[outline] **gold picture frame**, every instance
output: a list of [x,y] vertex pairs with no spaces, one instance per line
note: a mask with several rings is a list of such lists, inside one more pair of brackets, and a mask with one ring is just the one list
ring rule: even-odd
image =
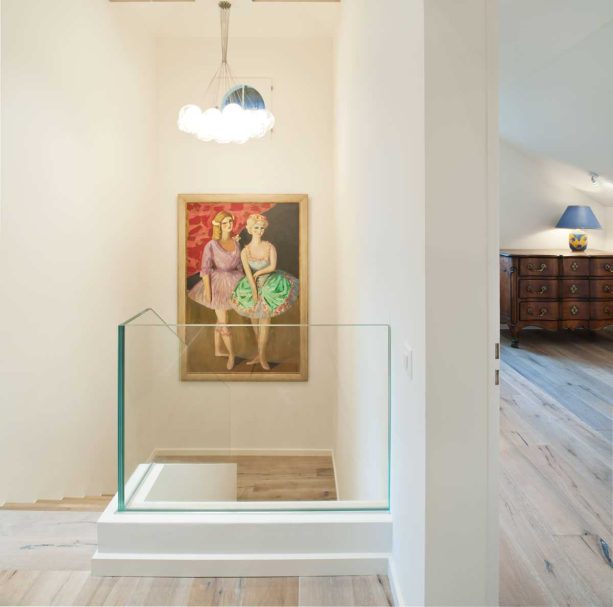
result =
[[[178,200],[178,309],[179,335],[181,339],[180,376],[182,381],[308,381],[308,196],[304,194],[179,194]],[[258,229],[264,229],[264,236],[252,245],[274,250],[276,269],[257,280],[257,288],[273,279],[286,285],[288,294],[284,303],[275,308],[266,305],[265,290],[255,300],[259,304],[251,309],[241,305],[240,293],[251,294],[247,280],[251,264],[256,263],[249,254],[252,236],[246,222],[251,216],[250,225],[261,219]],[[225,241],[227,248],[233,248],[227,232],[220,237],[219,221],[214,218],[232,216],[234,253],[219,249]],[[214,268],[217,278],[202,269],[211,265],[211,254],[222,266],[227,262],[232,266],[234,274],[225,273],[223,269]],[[258,329],[260,321],[269,325],[264,347]],[[211,296],[211,281],[215,277],[218,291]],[[231,363],[229,349],[233,352],[233,367],[227,368]],[[214,309],[215,302],[227,311]],[[227,327],[219,321],[220,316],[226,319]],[[208,278],[208,293],[205,287]]]

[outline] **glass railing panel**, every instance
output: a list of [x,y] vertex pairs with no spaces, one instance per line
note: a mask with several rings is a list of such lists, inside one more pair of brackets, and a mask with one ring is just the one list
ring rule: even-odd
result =
[[[289,325],[273,324],[263,329],[246,323],[238,325],[167,325],[158,323],[125,325],[124,408],[124,432],[120,439],[124,463],[125,509],[170,511],[303,510],[387,510],[389,495],[389,330],[388,326]],[[228,339],[216,342],[220,327],[231,340],[233,359],[228,355]]]
[[[123,488],[125,508],[129,508],[138,490],[161,456],[181,457],[189,454],[191,447],[204,445],[219,450],[228,450],[231,446],[230,420],[231,414],[228,386],[222,381],[211,382],[204,391],[200,383],[181,381],[181,361],[190,347],[181,329],[158,321],[154,324],[146,324],[136,321],[119,328],[124,334],[124,368],[123,378],[124,392],[123,423],[119,446],[120,482]],[[196,340],[205,327],[197,327],[191,333],[190,338]]]

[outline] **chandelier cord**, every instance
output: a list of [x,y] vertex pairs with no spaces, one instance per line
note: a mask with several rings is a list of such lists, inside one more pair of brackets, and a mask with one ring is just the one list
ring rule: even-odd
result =
[[215,95],[215,106],[220,107],[223,96],[234,84],[234,80],[227,59],[228,50],[230,13],[231,3],[225,0],[221,0],[218,5],[220,10],[220,24],[221,34],[220,38],[221,44],[221,63],[209,86],[216,80],[217,85]]
[[221,43],[222,63],[227,64],[227,56],[229,32],[229,24],[231,3],[226,0],[219,2],[220,14],[221,36]]

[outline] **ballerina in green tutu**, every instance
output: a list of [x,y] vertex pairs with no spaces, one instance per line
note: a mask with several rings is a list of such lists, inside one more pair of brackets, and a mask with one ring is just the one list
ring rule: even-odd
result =
[[271,318],[279,315],[288,310],[297,300],[299,289],[299,280],[286,272],[277,269],[277,250],[271,242],[261,240],[268,225],[268,219],[261,214],[248,216],[246,228],[251,237],[251,242],[240,252],[245,275],[235,287],[231,300],[232,306],[238,313],[251,319],[258,346],[258,354],[248,364],[259,364],[266,370],[270,369],[266,355],[266,348],[268,340]]

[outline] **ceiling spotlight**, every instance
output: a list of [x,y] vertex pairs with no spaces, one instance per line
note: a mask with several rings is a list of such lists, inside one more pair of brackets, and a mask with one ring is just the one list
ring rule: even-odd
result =
[[601,185],[600,180],[600,176],[599,174],[594,172],[590,172],[590,180],[593,188],[596,189],[600,189]]

